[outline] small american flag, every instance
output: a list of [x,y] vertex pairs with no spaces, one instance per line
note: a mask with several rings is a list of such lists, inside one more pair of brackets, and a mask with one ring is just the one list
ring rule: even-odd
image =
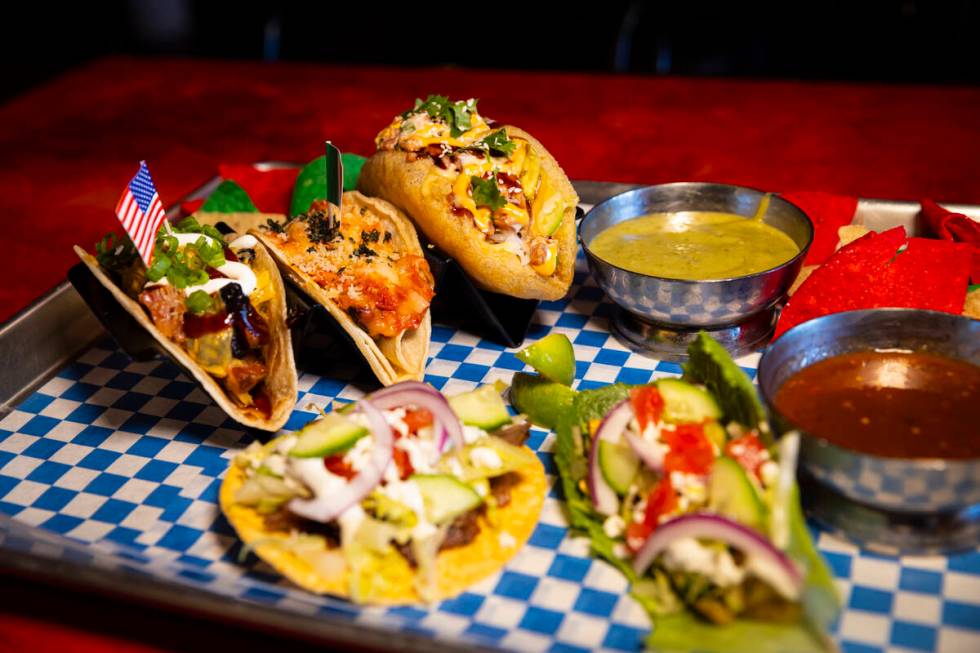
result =
[[119,220],[130,237],[145,264],[150,265],[159,227],[166,220],[166,214],[145,162],[141,160],[138,172],[128,184],[118,202],[115,210]]

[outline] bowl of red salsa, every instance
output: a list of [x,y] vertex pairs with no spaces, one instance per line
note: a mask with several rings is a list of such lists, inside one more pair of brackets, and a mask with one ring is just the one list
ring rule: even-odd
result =
[[766,349],[759,366],[758,381],[777,434],[797,430],[801,435],[799,477],[804,505],[814,519],[864,545],[889,552],[922,553],[972,548],[980,544],[980,320],[939,312],[897,308],[843,312],[817,318],[789,330]]

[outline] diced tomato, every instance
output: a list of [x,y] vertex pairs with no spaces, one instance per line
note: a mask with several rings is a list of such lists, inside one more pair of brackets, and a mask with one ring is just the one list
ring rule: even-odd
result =
[[647,500],[643,521],[630,523],[626,531],[626,543],[633,551],[638,550],[643,543],[656,528],[662,516],[670,514],[676,509],[678,504],[676,492],[672,486],[669,476],[664,476],[650,491]]
[[434,420],[431,412],[426,409],[409,409],[406,414],[403,420],[407,426],[409,431],[412,435],[416,435],[421,428],[432,425]]
[[341,454],[324,457],[324,464],[327,470],[334,474],[350,480],[357,474]]
[[755,434],[749,434],[730,441],[725,448],[725,454],[735,460],[749,473],[759,477],[761,467],[770,457],[766,448]]
[[406,451],[398,447],[393,447],[392,452],[394,461],[399,471],[399,476],[401,480],[405,480],[414,473],[414,469],[411,463],[409,455]]
[[648,424],[659,421],[664,409],[664,400],[655,386],[644,386],[631,390],[630,395],[630,400],[641,430],[645,429]]
[[664,468],[667,473],[676,471],[685,473],[701,475],[707,474],[710,470],[714,459],[714,451],[710,442],[704,433],[703,425],[696,423],[678,424],[675,429],[662,431],[661,437],[670,448],[664,459]]

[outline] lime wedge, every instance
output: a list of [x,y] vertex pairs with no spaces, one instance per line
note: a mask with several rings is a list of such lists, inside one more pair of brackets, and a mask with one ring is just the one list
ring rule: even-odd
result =
[[575,362],[574,351],[571,343],[565,335],[558,333],[552,333],[515,354],[517,358],[535,369],[543,376],[553,381],[569,386],[574,379],[575,369]]
[[536,375],[519,372],[514,375],[509,394],[510,402],[518,412],[525,414],[532,423],[554,431],[561,415],[571,410],[576,392],[567,386]]

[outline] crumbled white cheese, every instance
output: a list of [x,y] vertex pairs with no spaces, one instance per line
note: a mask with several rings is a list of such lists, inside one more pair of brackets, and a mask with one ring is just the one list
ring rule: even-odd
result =
[[386,421],[393,430],[402,437],[409,435],[409,430],[408,426],[404,420],[407,412],[404,408],[394,408],[396,409],[388,410],[383,412]]
[[423,439],[420,437],[403,437],[395,441],[394,447],[402,450],[408,455],[410,463],[415,473],[431,473],[435,471],[431,463],[435,457],[436,443],[430,439]]
[[391,499],[404,505],[414,512],[417,520],[416,525],[412,530],[412,539],[419,541],[426,539],[435,533],[437,529],[434,524],[426,520],[426,516],[423,498],[419,486],[415,481],[409,480],[402,481],[396,480],[381,487],[377,490]]
[[625,530],[625,522],[621,516],[617,514],[608,516],[603,523],[603,530],[608,537],[613,538],[621,537]]
[[469,452],[469,457],[470,461],[474,466],[489,469],[496,469],[501,467],[503,463],[497,451],[489,447],[474,447]]
[[465,444],[472,444],[485,437],[487,433],[480,428],[463,424],[463,437]]
[[359,472],[370,464],[373,452],[374,444],[374,437],[371,433],[358,439],[350,449],[344,455],[344,459],[351,467],[355,472]]
[[678,494],[679,503],[682,507],[682,511],[692,506],[696,506],[707,501],[707,485],[705,477],[698,475],[675,471],[670,474],[671,485]]
[[741,583],[745,575],[744,570],[740,569],[726,548],[722,547],[706,547],[694,538],[679,538],[671,543],[665,550],[663,556],[663,563],[666,568],[672,570],[679,570],[691,573],[701,574],[720,587],[729,587]]

